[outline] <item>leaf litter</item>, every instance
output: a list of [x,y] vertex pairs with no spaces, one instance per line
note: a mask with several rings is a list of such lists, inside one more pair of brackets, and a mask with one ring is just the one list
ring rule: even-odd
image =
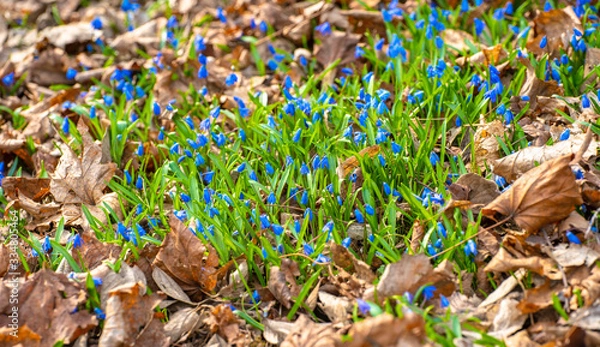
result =
[[[251,345],[258,341],[285,346],[415,346],[440,343],[440,325],[430,331],[434,315],[450,311],[462,324],[477,316],[477,329],[451,335],[446,343],[473,345],[480,338],[504,340],[507,345],[597,344],[600,248],[596,225],[600,203],[600,175],[597,170],[597,97],[593,92],[597,77],[598,48],[585,45],[593,41],[598,18],[583,15],[583,5],[540,8],[534,7],[521,18],[527,29],[511,26],[515,43],[495,44],[481,37],[498,34],[476,17],[489,11],[499,23],[515,11],[511,2],[488,4],[453,3],[460,13],[428,12],[427,22],[415,22],[421,3],[371,2],[233,1],[222,9],[217,1],[174,1],[165,11],[136,1],[79,2],[0,2],[0,78],[0,147],[1,209],[23,211],[22,239],[17,247],[24,262],[14,268],[4,244],[1,251],[2,343],[42,346],[77,342],[104,345]],[[242,213],[229,206],[227,192],[194,186],[189,193],[197,200],[206,199],[207,210],[193,210],[193,219],[175,198],[177,183],[162,190],[140,177],[161,169],[163,156],[180,152],[159,142],[166,131],[170,134],[200,127],[199,135],[215,140],[205,154],[213,161],[241,127],[234,114],[266,112],[268,105],[287,102],[284,113],[312,115],[301,123],[305,131],[324,118],[327,129],[349,128],[350,136],[331,138],[361,145],[325,156],[322,148],[310,142],[304,149],[314,171],[324,167],[339,185],[326,189],[356,201],[356,207],[328,216],[317,209],[330,202],[319,200],[314,206],[328,240],[317,250],[307,242],[294,244],[304,251],[281,256],[264,244],[282,242],[272,223],[247,237],[250,250],[224,261],[223,250],[241,244],[238,238],[223,240],[213,203],[217,196],[228,204],[219,213],[235,213],[239,221],[224,228],[242,229],[246,218],[254,223],[276,203],[256,204]],[[415,104],[404,139],[390,146],[381,139],[390,136],[380,122],[375,130],[356,109],[356,122],[340,122],[334,109],[324,107],[332,94],[319,99],[315,115],[303,103],[310,83],[341,88],[352,73],[369,70],[388,57],[405,63],[419,48],[409,46],[433,32],[440,36],[428,38],[438,49],[449,47],[456,72],[469,67],[482,72],[465,85],[472,90],[464,105],[481,93],[494,102],[515,77],[524,80],[506,96],[511,102],[473,111],[478,117],[434,137],[432,145],[416,123],[433,113],[460,121],[460,111],[443,110],[423,99],[423,90],[386,83],[351,101],[380,114]],[[317,227],[299,222],[314,211],[301,213],[303,186],[273,181],[253,186],[259,191],[298,192],[281,206],[290,217],[281,234],[313,233]],[[371,206],[376,163],[394,167],[424,188],[421,196],[404,186],[386,184],[375,194],[391,196],[389,206]],[[459,156],[464,170],[452,174],[437,193],[421,182],[428,174],[413,171],[410,156],[395,160],[409,148],[445,176]],[[115,182],[133,181],[131,173],[143,181],[137,189],[163,199],[150,220],[127,212],[147,202],[121,192]],[[28,272],[17,280],[20,296],[18,337],[9,337],[11,272]],[[155,114],[145,125],[130,107],[131,120],[115,120],[114,103],[137,104],[136,112]],[[468,26],[445,28],[438,16],[456,16],[469,11]],[[168,107],[209,116],[209,126],[192,117],[183,129],[180,115]],[[397,211],[384,215],[394,231],[382,238],[373,220],[389,210]],[[576,59],[579,86],[557,70]],[[446,70],[446,62],[426,67],[430,79]],[[116,133],[124,130],[148,134],[136,141]],[[212,104],[199,106],[193,94],[214,97]],[[136,90],[131,82],[149,78],[155,83]],[[210,116],[226,135],[210,132]],[[215,222],[205,229],[198,216],[204,214]],[[399,36],[380,41],[394,25]],[[208,186],[213,171],[198,172]],[[393,233],[410,236],[389,245]],[[124,98],[106,97],[114,87]],[[381,249],[368,250],[375,239]],[[5,177],[5,163],[14,166]],[[454,219],[456,230],[445,230]],[[414,218],[424,207],[429,212]],[[343,226],[346,238],[336,233]],[[434,244],[445,239],[455,244]],[[271,227],[275,236],[264,236]],[[374,136],[368,144],[361,137]],[[218,295],[235,292],[239,297]],[[532,145],[518,147],[519,140]]]

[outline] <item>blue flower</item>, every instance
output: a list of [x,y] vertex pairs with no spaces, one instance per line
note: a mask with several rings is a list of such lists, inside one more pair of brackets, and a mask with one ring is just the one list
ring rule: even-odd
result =
[[581,244],[581,240],[574,234],[569,230],[567,230],[566,233],[567,238],[569,241],[570,242],[579,245]]
[[365,221],[364,217],[360,210],[359,209],[355,209],[354,212],[356,221],[361,224],[363,224]]
[[437,225],[437,230],[439,234],[445,238],[447,237],[447,232],[445,227],[442,222],[438,222]]
[[363,315],[365,315],[365,316],[370,313],[371,307],[367,302],[359,298],[355,300],[357,300],[357,304],[359,312]]
[[302,129],[298,129],[294,134],[292,140],[294,143],[298,143],[301,137],[302,131]]
[[341,245],[346,248],[349,248],[352,242],[352,239],[349,237],[347,237],[342,240]]
[[252,293],[252,301],[255,303],[257,303],[261,301],[261,297],[257,290],[254,290]]
[[185,210],[176,210],[172,213],[174,213],[175,217],[182,221],[185,221],[187,218],[187,211]]
[[267,215],[265,214],[261,214],[259,217],[259,218],[261,225],[261,229],[268,229],[271,225],[271,224]]
[[315,30],[323,36],[327,36],[331,34],[332,32],[331,26],[329,22],[325,22],[321,24],[316,26],[315,29]]
[[238,80],[238,78],[236,74],[235,73],[231,73],[231,74],[227,76],[226,81],[225,79],[226,86],[230,87],[234,85]]
[[440,158],[436,152],[432,151],[430,154],[430,155],[429,159],[432,166],[436,166],[440,161]]
[[222,23],[226,23],[227,21],[227,19],[225,13],[222,8],[222,7],[219,6],[217,9],[216,13],[217,17]]
[[267,203],[270,204],[275,204],[277,201],[275,194],[272,192],[268,195],[267,199]]
[[449,301],[447,297],[443,295],[440,295],[440,307],[444,309],[445,308],[446,308],[450,305]]
[[197,76],[200,79],[206,79],[208,76],[208,71],[206,67],[206,65],[203,65],[199,68]]
[[155,101],[153,104],[153,113],[155,116],[159,116],[161,113],[161,107],[159,103]]
[[304,243],[303,246],[303,253],[307,256],[311,256],[314,252],[314,248],[308,244],[306,243]]
[[76,233],[75,235],[70,238],[71,244],[72,242],[73,249],[76,249],[82,246],[84,242],[83,241],[83,240],[79,234],[80,233]]
[[265,165],[265,169],[266,173],[270,176],[274,174],[275,172],[275,171],[271,164],[267,162]]
[[547,12],[553,9],[553,7],[552,3],[548,0],[546,0],[545,4],[544,5],[544,9],[543,7],[544,12]]
[[433,298],[434,294],[437,289],[436,287],[432,285],[428,285],[423,288],[422,293],[425,300],[429,300]]
[[468,257],[472,256],[475,257],[478,253],[477,249],[477,245],[475,241],[473,239],[469,239],[466,244],[464,248],[465,255]]
[[583,94],[581,97],[581,104],[582,108],[590,108],[591,106],[591,104],[589,98],[586,94]]
[[308,203],[308,193],[305,189],[301,195],[300,204],[305,205],[309,204]]
[[300,172],[302,175],[306,175],[310,173],[310,170],[306,164],[306,163],[303,162],[301,168],[300,167]]
[[136,182],[136,187],[138,190],[142,190],[143,188],[143,180],[141,176],[138,176]]
[[[97,307],[93,309],[96,316],[99,320],[103,320],[106,319],[106,315],[102,310],[101,308]],[[124,0],[124,2],[126,1],[128,0]]]
[[66,78],[69,80],[74,80],[77,74],[77,70],[73,69],[74,68],[69,68],[66,73]]
[[369,215],[374,215],[375,211],[373,207],[369,204],[366,204],[365,207],[365,212]]
[[42,244],[42,248],[43,252],[48,253],[50,253],[51,252],[53,247],[52,247],[50,239],[48,235],[46,235]]
[[331,262],[331,259],[329,257],[322,255],[324,254],[319,254],[314,262],[322,264]]
[[545,49],[547,45],[547,36],[544,35],[540,41],[539,46],[541,49]]
[[564,141],[569,139],[570,135],[570,130],[571,129],[567,128],[560,134],[559,139],[559,141]]
[[469,5],[468,0],[462,0],[461,3],[461,7],[460,12],[463,13],[468,12],[469,10]]
[[282,226],[278,224],[273,223],[271,226],[271,228],[273,232],[276,236],[280,236],[283,232],[284,230],[283,226]]
[[70,133],[70,124],[69,119],[68,117],[64,117],[62,123],[61,128],[63,132],[67,135]]
[[180,193],[180,197],[183,202],[186,203],[190,202],[191,201],[191,197],[188,195],[184,193]]
[[308,218],[309,221],[312,221],[314,216],[313,213],[313,211],[309,208],[307,207],[304,212],[303,218]]
[[178,22],[177,19],[175,15],[171,15],[168,20],[166,24],[166,26],[169,30],[170,29],[174,28],[178,26]]

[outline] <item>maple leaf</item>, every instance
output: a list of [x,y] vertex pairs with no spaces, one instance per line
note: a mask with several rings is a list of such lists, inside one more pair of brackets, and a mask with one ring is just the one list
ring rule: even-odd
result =
[[71,148],[67,146],[63,146],[63,154],[53,175],[50,185],[50,191],[57,202],[66,203],[80,203],[94,205],[98,203],[104,194],[103,191],[107,184],[113,176],[117,167],[115,163],[102,161],[102,150],[100,146],[94,142],[91,136],[86,130],[82,132],[83,144],[83,154],[80,159]]

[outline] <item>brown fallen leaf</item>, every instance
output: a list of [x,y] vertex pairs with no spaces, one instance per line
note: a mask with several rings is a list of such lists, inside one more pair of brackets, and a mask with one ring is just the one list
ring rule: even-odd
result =
[[108,300],[106,302],[106,318],[102,332],[99,341],[99,345],[104,346],[131,346],[148,341],[148,336],[144,337],[145,333],[147,332],[153,335],[152,346],[168,346],[170,339],[163,332],[163,325],[155,318],[153,309],[162,301],[161,295],[156,294],[146,295],[146,286],[140,282],[135,283],[130,283],[114,288],[109,294]]
[[335,264],[356,275],[358,279],[362,280],[371,284],[376,278],[375,274],[371,270],[369,266],[364,262],[356,258],[349,250],[342,246],[333,242],[330,244],[331,250],[331,256]]
[[387,313],[382,314],[375,317],[370,317],[353,325],[349,333],[351,340],[347,342],[337,343],[336,346],[352,347],[371,346],[400,346],[415,347],[422,346],[425,338],[425,322],[421,316],[411,312],[406,312],[402,318],[397,318]]
[[100,242],[95,236],[91,230],[80,233],[83,242],[80,247],[71,249],[71,254],[80,267],[90,269],[94,269],[101,265],[104,260],[117,260],[121,252],[121,247],[115,244]]
[[499,147],[497,137],[503,138],[505,131],[503,123],[499,120],[495,120],[483,125],[478,128],[474,136],[474,141],[475,165],[481,170],[485,170],[487,165],[491,165],[493,161],[501,157],[500,156]]
[[216,285],[216,267],[220,264],[215,250],[210,246],[205,246],[191,230],[187,227],[176,217],[172,213],[169,216],[169,224],[171,231],[167,234],[153,263],[153,266],[158,266],[169,276],[174,279],[192,300],[199,300],[203,291],[208,292],[212,291]]
[[412,229],[410,245],[410,249],[412,250],[413,254],[415,254],[419,251],[421,246],[421,242],[426,232],[425,228],[422,221],[416,220],[415,221],[412,228]]
[[170,337],[172,343],[175,343],[186,340],[187,337],[193,333],[203,324],[200,316],[197,312],[196,308],[187,307],[177,311],[169,316],[169,320],[164,327],[165,334]]
[[300,289],[296,282],[295,278],[300,275],[300,272],[297,264],[293,261],[287,258],[282,260],[281,267],[275,266],[271,267],[268,285],[268,289],[281,304],[287,308],[291,308],[291,300],[300,293]]
[[[533,33],[527,43],[527,49],[537,55],[549,53],[554,57],[558,56],[560,48],[567,49],[574,28],[582,31],[583,28],[579,19],[571,6],[560,9],[552,9],[548,11],[539,12],[533,21]],[[547,39],[547,46],[541,49],[539,44],[544,35]]]
[[338,338],[330,324],[320,324],[314,323],[311,319],[304,315],[300,315],[290,332],[280,346],[283,347],[300,347],[304,346],[321,347],[326,347],[333,346],[338,342]]
[[66,203],[80,203],[96,205],[104,195],[103,191],[107,184],[115,173],[117,167],[115,163],[109,162],[108,163],[102,162],[102,148],[94,142],[85,125],[80,124],[83,141],[83,155],[79,158],[69,146],[63,146],[63,154],[53,175],[50,185],[50,191],[57,202]]
[[[441,262],[436,269],[433,268],[428,257],[425,254],[411,255],[405,255],[397,262],[387,265],[381,278],[376,290],[377,298],[380,302],[391,296],[398,295],[402,295],[406,292],[413,293],[420,287],[426,284],[434,285],[437,289],[435,292],[435,299],[441,294],[449,296],[455,291],[455,285],[453,279],[452,265],[446,261]],[[373,299],[365,293],[365,300],[373,301]]]
[[562,279],[562,275],[558,269],[554,261],[539,254],[524,254],[515,249],[515,248],[505,244],[485,267],[484,272],[509,272],[521,269],[526,269],[553,280],[558,280]]
[[360,151],[357,156],[354,156],[350,157],[345,160],[339,165],[337,169],[338,176],[341,180],[345,178],[360,165],[359,159],[356,157],[359,156],[361,157],[368,156],[371,158],[375,157],[381,150],[379,145],[374,145],[366,148]]
[[336,296],[322,291],[318,293],[319,301],[319,306],[325,313],[329,319],[333,323],[338,323],[342,322],[345,323],[350,320],[351,317],[349,313],[351,312],[354,305],[348,298]]
[[[585,134],[578,134],[571,137],[567,140],[557,142],[550,146],[532,147],[527,147],[517,152],[497,160],[493,165],[493,172],[498,175],[504,177],[507,181],[512,182],[521,175],[538,165],[545,162],[565,155],[574,154],[578,152],[585,140]],[[587,160],[596,153],[598,146],[598,142],[593,139],[588,148],[583,154],[583,159]]]
[[527,67],[526,79],[521,88],[519,95],[522,96],[528,96],[530,99],[529,103],[530,105],[530,109],[535,110],[537,109],[538,97],[543,96],[550,97],[556,94],[559,95],[563,95],[563,88],[555,81],[545,81],[537,77],[535,70],[528,59],[521,58],[517,60]]
[[[97,324],[96,317],[84,309],[87,295],[85,287],[81,284],[72,282],[63,274],[56,273],[51,270],[43,269],[26,279],[22,278],[12,281],[12,275],[0,284],[0,324],[4,329],[13,323],[11,317],[13,304],[9,301],[15,284],[19,290],[18,303],[18,326],[23,329],[23,337],[19,336],[18,340],[8,340],[8,345],[16,345],[11,343],[19,341],[25,346],[33,345],[40,346],[52,346],[61,341],[67,344],[74,342],[78,337],[93,329]],[[7,338],[3,331],[2,331],[0,342]]]
[[535,313],[552,305],[553,301],[552,300],[553,295],[561,292],[563,288],[563,285],[556,281],[553,283],[547,279],[543,285],[528,289],[525,291],[524,298],[518,303],[517,308],[524,314]]
[[528,317],[527,315],[522,313],[517,309],[518,301],[512,298],[505,298],[500,302],[497,313],[495,315],[489,334],[494,337],[503,339],[513,334],[521,329]]
[[244,336],[240,330],[240,320],[233,313],[230,306],[226,304],[220,304],[210,311],[211,315],[208,317],[207,322],[212,333],[218,333],[221,337],[225,338],[230,345],[237,344],[244,345]]
[[576,206],[581,205],[583,201],[569,164],[574,155],[566,155],[555,159],[548,161],[529,171],[515,181],[511,187],[482,210],[483,215],[493,218],[497,214],[514,219],[518,226],[528,233],[535,232],[545,225],[559,221],[565,218],[574,210]]

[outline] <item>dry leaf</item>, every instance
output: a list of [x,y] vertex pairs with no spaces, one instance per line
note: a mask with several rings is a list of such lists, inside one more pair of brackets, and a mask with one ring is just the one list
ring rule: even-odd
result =
[[504,136],[505,130],[503,123],[497,119],[478,128],[474,136],[474,147],[475,159],[477,167],[482,170],[486,169],[486,164],[490,166],[492,162],[500,157],[498,142],[496,136],[501,138]]
[[403,318],[397,318],[387,313],[381,314],[375,317],[370,317],[360,322],[354,324],[349,333],[351,341],[343,343],[338,343],[337,346],[353,347],[368,346],[398,346],[415,347],[422,346],[425,336],[425,323],[422,317],[409,311],[404,314]]
[[287,308],[291,307],[290,301],[300,293],[300,289],[296,283],[295,278],[300,275],[298,265],[290,259],[286,258],[282,260],[281,267],[273,266],[271,267],[268,285],[268,289],[281,304]]
[[515,220],[518,226],[530,233],[538,230],[545,225],[559,221],[565,218],[579,205],[583,203],[579,190],[569,164],[573,157],[572,155],[567,155],[546,162],[524,174],[506,191],[483,209],[482,214],[493,217],[497,213]]
[[[359,167],[360,163],[356,155],[348,158],[339,165],[337,169],[338,177],[341,179],[343,179],[349,175],[355,169]],[[358,156],[363,157],[368,156],[372,158],[379,154],[381,149],[378,145],[374,145],[361,150],[358,154]]]
[[146,287],[142,282],[137,283],[130,283],[117,287],[110,291],[109,296],[106,302],[106,318],[102,332],[99,341],[99,346],[132,346],[146,340],[143,336],[144,331],[150,330],[153,333],[157,334],[157,338],[152,341],[152,346],[168,346],[170,339],[163,333],[162,323],[158,322],[158,326],[151,327],[152,322],[156,320],[153,309],[161,302],[162,298],[158,294],[146,295]]
[[194,300],[201,297],[201,291],[212,291],[216,285],[216,268],[219,264],[216,252],[211,246],[205,246],[192,231],[188,228],[176,217],[172,213],[169,216],[169,225],[172,231],[167,234],[153,263],[153,266],[158,266],[169,276],[176,281],[185,292]]
[[331,256],[335,264],[343,268],[347,271],[356,275],[358,279],[362,280],[371,284],[376,278],[375,274],[371,271],[370,267],[366,263],[362,261],[357,259],[349,250],[344,247],[333,242],[330,243],[331,252]]
[[[449,296],[455,291],[455,285],[452,278],[453,277],[452,270],[448,271],[449,262],[444,261],[434,270],[430,263],[429,258],[423,254],[414,255],[409,255],[405,254],[400,261],[387,265],[377,287],[377,298],[380,302],[391,296],[398,295],[402,295],[406,292],[413,293],[420,287],[426,284],[433,284],[437,289],[435,293],[436,298],[441,294]],[[367,301],[372,298],[366,297]]]
[[240,322],[236,315],[234,315],[229,305],[225,304],[220,304],[213,309],[210,316],[207,321],[208,324],[212,333],[217,333],[231,344],[244,338],[240,331]]
[[[85,287],[78,283],[71,282],[65,275],[56,273],[50,270],[43,269],[26,279],[21,278],[16,281],[19,290],[18,303],[18,316],[19,336],[18,340],[8,340],[10,345],[14,342],[20,341],[24,346],[34,345],[50,347],[61,341],[67,344],[74,342],[78,337],[93,329],[97,324],[96,317],[83,309],[79,309],[85,305],[87,295]],[[14,283],[6,280],[0,284],[0,326],[6,328],[13,321],[10,317],[14,305],[9,302]],[[3,337],[0,342],[7,338],[1,330]]]
[[332,329],[330,324],[318,324],[311,321],[311,319],[304,315],[300,315],[286,339],[281,343],[281,347],[301,347],[305,346],[320,347],[329,347],[335,345],[338,340],[337,334]]
[[498,311],[494,317],[492,326],[489,333],[491,335],[498,338],[505,338],[520,330],[527,319],[527,315],[522,313],[517,309],[518,301],[511,298],[506,298],[501,302],[500,302]]
[[[585,134],[578,134],[569,138],[568,140],[560,141],[550,146],[534,147],[527,147],[515,153],[495,161],[493,168],[493,172],[498,175],[504,177],[507,181],[511,182],[526,172],[532,169],[537,165],[559,157],[571,154],[576,154],[579,150],[584,142]],[[596,153],[599,144],[593,139],[588,148],[583,155],[583,159],[587,160]]]

